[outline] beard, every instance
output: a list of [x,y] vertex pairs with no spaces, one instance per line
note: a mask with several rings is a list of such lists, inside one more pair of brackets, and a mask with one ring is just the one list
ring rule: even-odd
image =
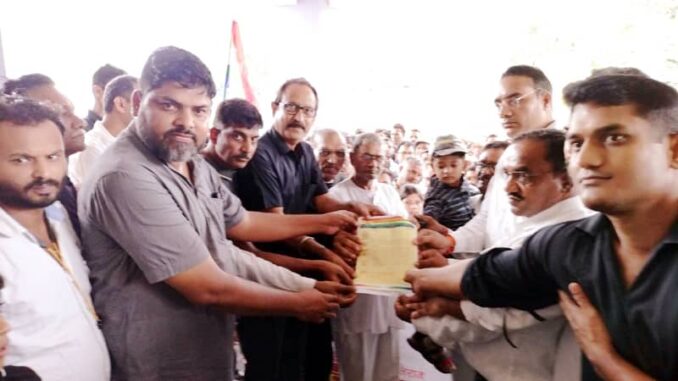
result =
[[[61,181],[50,179],[39,178],[20,189],[13,185],[5,182],[0,182],[0,199],[2,200],[2,204],[16,208],[25,209],[37,209],[47,207],[57,200],[63,185],[63,178]],[[30,197],[29,192],[33,187],[41,185],[54,185],[57,189],[54,195],[39,197]]]
[[[150,127],[140,124],[140,135],[143,141],[160,160],[166,162],[186,162],[198,154],[199,151],[206,146],[207,140],[199,144],[197,140],[197,136],[191,131],[183,127],[176,127],[169,130],[159,139],[154,135]],[[171,141],[171,135],[179,133],[191,136],[193,141],[192,143]]]

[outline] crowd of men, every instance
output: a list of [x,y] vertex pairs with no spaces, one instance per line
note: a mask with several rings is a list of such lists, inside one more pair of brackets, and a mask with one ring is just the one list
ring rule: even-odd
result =
[[[336,356],[342,381],[399,381],[401,340],[405,340],[439,371],[457,380],[678,380],[678,305],[672,295],[678,287],[678,92],[634,68],[608,68],[567,86],[562,94],[571,111],[569,121],[555,121],[552,114],[554,92],[544,72],[529,65],[512,66],[499,76],[499,91],[492,95],[503,128],[480,145],[458,138],[454,127],[439,130],[431,140],[400,124],[352,134],[327,128],[313,130],[320,95],[311,83],[300,77],[283,82],[265,111],[241,99],[228,99],[213,107],[216,90],[210,71],[196,55],[172,46],[153,51],[138,78],[108,64],[96,72],[91,85],[95,101],[85,120],[75,116],[73,105],[46,74],[29,74],[5,82],[0,100],[0,318],[0,380],[173,380],[328,381]],[[357,293],[353,280],[362,244],[355,231],[360,218],[378,215],[402,216],[418,224],[418,261],[405,276],[413,291],[401,296]],[[236,368],[235,336],[246,361],[243,375]],[[273,114],[270,129],[262,124],[263,111]],[[418,331],[409,338],[402,337],[406,323]]]

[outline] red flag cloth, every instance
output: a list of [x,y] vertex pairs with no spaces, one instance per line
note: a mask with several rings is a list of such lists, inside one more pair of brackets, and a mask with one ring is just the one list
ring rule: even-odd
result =
[[232,43],[236,50],[236,57],[239,67],[240,74],[243,88],[246,100],[255,105],[256,105],[256,101],[254,93],[248,78],[248,73],[246,65],[244,52],[237,21],[234,20],[232,23],[231,34]]

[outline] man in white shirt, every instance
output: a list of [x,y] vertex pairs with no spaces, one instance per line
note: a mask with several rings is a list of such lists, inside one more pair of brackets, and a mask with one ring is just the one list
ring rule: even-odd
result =
[[[369,381],[373,380],[388,381],[398,379],[399,369],[398,330],[404,326],[397,318],[393,310],[394,296],[360,294],[353,306],[339,311],[334,326],[336,351],[340,366],[342,380],[351,381]],[[378,135],[371,133],[359,135],[354,141],[350,160],[355,169],[355,175],[330,189],[330,195],[341,202],[360,202],[373,204],[382,209],[386,214],[407,217],[407,213],[398,193],[393,186],[378,182],[377,178],[386,160],[385,149]],[[340,233],[335,241],[335,245],[354,263],[355,257],[360,250],[359,241],[354,235],[347,233]]]
[[68,174],[75,187],[78,189],[91,169],[93,164],[103,152],[130,123],[134,117],[132,108],[131,95],[133,91],[138,89],[138,81],[135,77],[128,75],[122,75],[113,79],[106,85],[103,95],[103,120],[95,122],[93,128],[85,134],[85,150],[75,154],[69,157]]
[[66,173],[66,155],[64,147],[63,126],[58,115],[46,107],[25,99],[0,100],[0,272],[5,279],[3,314],[12,328],[8,336],[9,342],[6,364],[30,367],[43,379],[56,380],[110,380],[110,362],[103,336],[97,325],[97,317],[92,306],[88,269],[81,256],[79,243],[64,208],[56,201]]
[[[433,340],[447,347],[456,347],[458,343],[466,360],[488,380],[563,380],[572,379],[578,375],[579,353],[559,307],[555,305],[533,313],[503,308],[481,308],[468,301],[451,303],[441,298],[432,303],[428,308],[445,306],[453,316],[414,318],[413,323],[418,330],[431,336]],[[556,130],[548,129],[528,132],[517,138],[504,154],[504,166],[502,176],[506,177],[505,191],[510,201],[510,210],[516,217],[514,234],[506,236],[496,244],[500,247],[519,247],[524,239],[543,227],[554,224],[588,217],[593,213],[584,207],[579,197],[573,193],[571,180],[567,174],[563,151],[564,133]],[[444,240],[441,235],[432,231],[422,231],[419,237],[423,240]]]

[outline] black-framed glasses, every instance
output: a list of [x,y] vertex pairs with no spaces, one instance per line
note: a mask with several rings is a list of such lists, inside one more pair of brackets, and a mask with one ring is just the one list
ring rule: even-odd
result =
[[314,117],[316,114],[316,108],[305,106],[300,105],[293,102],[289,102],[287,103],[283,103],[282,106],[286,114],[291,115],[295,115],[301,110],[306,117]]
[[547,171],[540,173],[530,173],[526,171],[512,171],[504,170],[504,174],[510,182],[511,179],[515,181],[521,185],[528,185],[532,183],[535,179],[549,173],[553,173],[553,171]]
[[476,165],[476,169],[479,171],[486,170],[493,171],[494,173],[497,163],[495,162],[496,163],[487,162],[477,162]]

